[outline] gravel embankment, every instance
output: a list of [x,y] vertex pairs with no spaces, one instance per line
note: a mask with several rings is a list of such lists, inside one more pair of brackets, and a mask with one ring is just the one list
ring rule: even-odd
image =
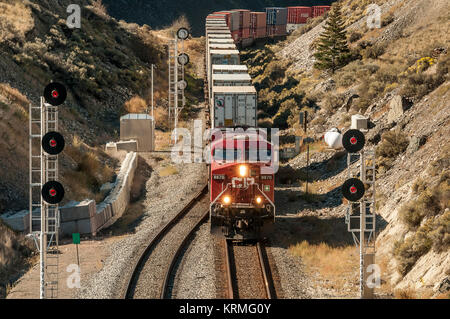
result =
[[[159,175],[164,165],[170,165],[170,155],[158,155],[157,157],[163,158],[146,184],[146,198],[144,204],[144,211],[140,223],[136,228],[134,234],[129,235],[122,240],[109,247],[111,254],[107,259],[102,270],[94,275],[88,280],[82,283],[82,288],[78,294],[78,298],[120,298],[122,294],[133,265],[139,256],[139,252],[143,250],[149,239],[153,237],[162,226],[170,220],[183,206],[187,204],[194,195],[205,186],[207,171],[204,164],[175,164],[177,173],[163,177]],[[149,158],[145,158],[150,162]]]
[[213,240],[209,230],[209,223],[204,223],[199,229],[195,235],[195,237],[184,254],[183,259],[178,269],[178,273],[175,282],[175,288],[171,297],[178,299],[211,299],[216,298],[216,277],[214,271],[215,267],[214,262],[214,249]]
[[160,298],[162,284],[166,274],[168,265],[170,264],[176,251],[183,240],[189,232],[208,209],[207,195],[199,202],[180,220],[172,228],[157,244],[146,259],[145,263],[139,273],[133,296],[136,299],[155,299]]

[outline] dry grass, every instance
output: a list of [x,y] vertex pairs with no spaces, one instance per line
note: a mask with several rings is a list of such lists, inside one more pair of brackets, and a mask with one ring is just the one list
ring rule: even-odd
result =
[[27,263],[27,258],[31,256],[33,245],[25,240],[23,236],[16,233],[6,226],[0,218],[0,299],[6,295],[11,286],[9,281],[11,276],[16,275]]
[[32,16],[30,8],[26,6],[19,0],[10,0],[0,3],[0,43],[13,39],[24,40],[26,33],[33,29],[34,25],[34,20]]
[[323,243],[316,245],[309,244],[306,240],[296,245],[289,247],[289,252],[294,255],[301,257],[303,262],[309,271],[316,272],[324,279],[330,281],[335,288],[343,287],[345,283],[349,281],[350,277],[352,282],[356,282],[357,278],[359,263],[359,254],[357,250],[354,246],[339,247],[335,248]]
[[87,198],[91,198],[99,202],[103,200],[105,194],[100,192],[100,188],[103,184],[111,181],[114,175],[114,171],[109,165],[105,164],[106,156],[104,153],[96,149],[88,147],[88,146],[80,141],[79,138],[75,136],[71,144],[67,146],[64,151],[64,155],[69,156],[77,165],[75,170],[66,171],[63,176],[63,180],[67,182],[68,187],[67,198],[75,200],[81,200]]
[[9,84],[5,83],[0,83],[0,95],[1,95],[5,96],[8,100],[19,105],[23,107],[28,107],[29,103],[30,103],[28,99],[21,93],[16,89],[11,87]]
[[417,299],[417,295],[415,291],[411,289],[398,289],[394,291],[394,298],[397,299]]
[[108,16],[107,10],[105,6],[102,1],[103,0],[94,0],[92,4],[93,7],[98,15],[105,17]]
[[138,96],[136,96],[125,102],[124,106],[125,110],[129,113],[143,113],[145,112],[147,108],[147,104],[145,100],[142,98]]

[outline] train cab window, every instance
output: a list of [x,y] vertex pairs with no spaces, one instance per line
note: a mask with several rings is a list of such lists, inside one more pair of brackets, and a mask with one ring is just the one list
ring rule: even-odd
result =
[[258,149],[252,150],[246,149],[245,152],[245,161],[248,162],[261,162],[266,163],[271,161],[271,155],[272,157],[271,149]]
[[[242,153],[240,149],[236,149],[230,150],[219,148],[217,148],[213,150],[213,156],[214,160],[218,162],[222,161],[227,162],[232,162],[241,161],[242,155]],[[228,150],[228,155],[227,153]]]

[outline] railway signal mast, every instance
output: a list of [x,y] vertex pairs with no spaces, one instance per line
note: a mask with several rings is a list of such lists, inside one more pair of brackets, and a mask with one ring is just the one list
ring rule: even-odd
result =
[[65,144],[63,136],[58,131],[58,105],[64,103],[67,95],[66,87],[58,83],[51,83],[44,89],[44,96],[40,98],[40,106],[34,106],[30,104],[29,111],[29,176],[30,180],[29,189],[29,226],[30,232],[29,236],[33,238],[40,253],[40,299],[57,298],[58,288],[58,247],[59,213],[58,205],[64,197],[64,188],[58,181],[58,154],[62,152]]
[[[184,53],[184,42],[189,36],[189,31],[185,28],[180,28],[176,33],[173,40],[170,40],[168,49],[169,65],[169,107],[169,123],[174,123],[175,137],[175,143],[177,143],[177,134],[176,130],[178,125],[178,120],[179,112],[185,107],[185,96],[184,92],[187,87],[187,82],[185,81],[184,72],[185,65],[189,64],[189,56]],[[179,106],[181,101],[181,107]]]
[[[360,249],[360,298],[373,298],[374,294],[374,286],[368,282],[368,272],[372,271],[371,265],[375,265],[375,248],[376,234],[375,229],[376,225],[375,200],[375,150],[364,150],[365,138],[363,133],[358,130],[351,129],[344,134],[342,140],[343,146],[348,152],[347,160],[348,172],[348,178],[342,186],[342,192],[344,197],[349,201],[346,213],[345,220],[348,227],[348,231],[351,232],[355,243]],[[351,166],[359,160],[359,165]],[[357,213],[359,207],[359,215]]]

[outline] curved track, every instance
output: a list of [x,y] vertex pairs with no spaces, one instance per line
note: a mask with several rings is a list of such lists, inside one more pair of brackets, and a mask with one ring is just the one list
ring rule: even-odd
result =
[[170,284],[173,278],[173,274],[176,264],[191,238],[199,226],[208,219],[208,212],[206,208],[208,206],[207,185],[205,185],[201,191],[179,212],[151,239],[146,247],[133,267],[132,273],[127,282],[126,288],[122,296],[124,299],[143,298],[163,298],[170,297]]

